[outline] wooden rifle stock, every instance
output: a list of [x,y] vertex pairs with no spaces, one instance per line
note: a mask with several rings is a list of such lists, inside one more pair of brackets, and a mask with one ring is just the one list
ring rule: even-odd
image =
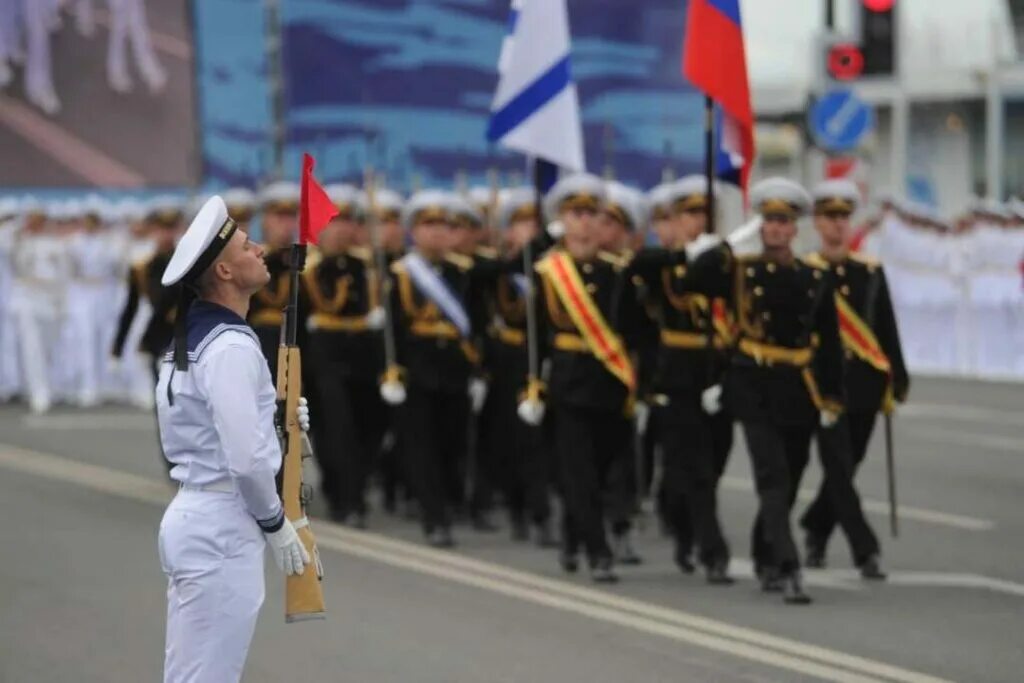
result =
[[303,487],[303,460],[312,455],[307,439],[298,422],[297,411],[301,394],[302,371],[300,351],[296,343],[298,307],[298,275],[304,264],[305,246],[293,245],[290,265],[291,285],[277,361],[277,397],[279,409],[284,408],[279,421],[283,444],[283,458],[280,494],[286,518],[293,524],[312,561],[302,574],[286,577],[285,602],[285,618],[287,623],[325,618],[325,606],[321,583],[323,572],[316,541],[306,515]]

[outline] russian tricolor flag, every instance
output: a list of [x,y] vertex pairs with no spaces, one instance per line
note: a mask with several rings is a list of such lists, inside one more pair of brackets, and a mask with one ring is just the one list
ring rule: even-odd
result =
[[686,79],[720,105],[723,111],[718,128],[721,142],[718,163],[719,175],[728,178],[732,174],[745,195],[755,154],[753,129],[754,123],[747,69],[739,0],[689,0],[683,60],[683,74]]

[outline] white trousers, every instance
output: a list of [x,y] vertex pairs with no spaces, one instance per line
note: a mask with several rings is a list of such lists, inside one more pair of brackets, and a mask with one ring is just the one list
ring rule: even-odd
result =
[[232,493],[181,490],[167,509],[160,526],[159,543],[161,563],[168,580],[164,683],[236,683],[240,680],[264,595],[263,559],[265,542],[258,525],[246,511],[237,495]]
[[32,411],[39,413],[47,411],[55,398],[52,384],[53,367],[60,341],[61,321],[55,305],[48,296],[28,297],[16,304],[15,313],[18,324],[18,343],[25,388]]
[[111,24],[107,56],[107,70],[108,78],[112,83],[128,78],[127,63],[127,48],[130,41],[136,65],[147,81],[164,78],[163,71],[153,46],[146,15],[144,0],[108,0]]

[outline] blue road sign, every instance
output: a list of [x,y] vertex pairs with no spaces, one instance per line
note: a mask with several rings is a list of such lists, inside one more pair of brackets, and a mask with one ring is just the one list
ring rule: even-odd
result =
[[855,148],[874,127],[875,123],[874,111],[870,106],[861,100],[850,89],[835,89],[829,91],[814,103],[808,114],[808,121],[811,132],[818,146],[830,151],[846,151]]

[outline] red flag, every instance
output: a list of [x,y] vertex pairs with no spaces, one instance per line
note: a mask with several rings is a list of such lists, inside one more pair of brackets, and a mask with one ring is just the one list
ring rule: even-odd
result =
[[739,0],[690,0],[686,23],[683,60],[683,75],[693,85],[719,104],[724,111],[722,146],[730,155],[743,159],[738,179],[745,194],[755,155],[754,120],[747,70]]
[[313,176],[314,160],[307,152],[303,154],[303,170],[301,180],[300,211],[300,244],[317,244],[320,233],[333,217],[339,214],[337,209],[324,190],[317,182]]

